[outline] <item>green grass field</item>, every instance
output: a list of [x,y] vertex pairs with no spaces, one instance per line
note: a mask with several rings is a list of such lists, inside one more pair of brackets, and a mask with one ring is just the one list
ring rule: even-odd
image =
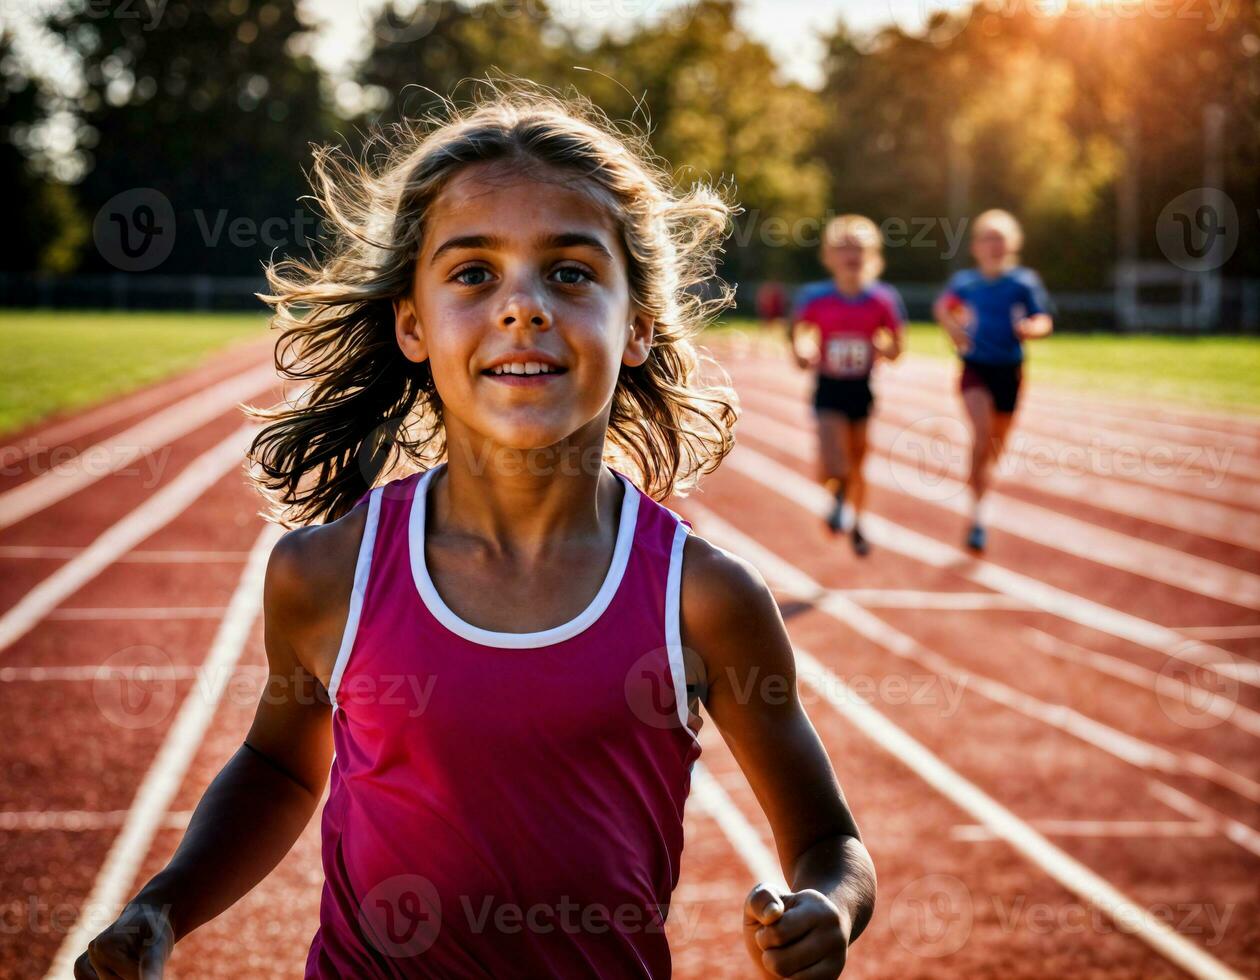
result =
[[[207,314],[151,312],[79,312],[21,311],[0,313],[0,434],[14,431],[51,414],[78,409],[175,374],[198,363],[211,352],[265,333],[267,321],[265,314]],[[1188,338],[1092,334],[1060,334],[1029,345],[1030,374],[1037,379],[1102,395],[1164,401],[1221,409],[1260,411],[1260,338],[1220,337]],[[918,354],[942,359],[952,356],[942,332],[930,324],[913,324],[909,331],[909,349]],[[712,330],[760,331],[756,322],[730,319]]]
[[[1029,377],[1064,387],[1082,389],[1099,395],[1138,400],[1150,399],[1211,408],[1260,412],[1260,338],[1230,337],[1190,337],[1062,333],[1026,345]],[[909,327],[908,349],[919,355],[940,358],[954,357],[944,333],[933,324],[915,323]],[[730,320],[715,329],[754,331],[762,329],[752,320]]]
[[0,433],[12,432],[54,413],[81,408],[175,374],[200,362],[211,352],[265,332],[268,318],[261,314],[209,314],[154,312],[4,311],[0,318]]

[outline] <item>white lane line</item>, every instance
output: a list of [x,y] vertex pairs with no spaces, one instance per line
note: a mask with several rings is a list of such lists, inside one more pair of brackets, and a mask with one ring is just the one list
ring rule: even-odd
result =
[[[115,828],[121,826],[129,815],[129,811],[0,811],[0,830],[15,831],[86,831]],[[161,829],[185,829],[193,811],[169,811],[163,818]]]
[[992,592],[961,592],[858,588],[829,590],[865,607],[872,608],[899,608],[966,611],[977,610],[1007,610],[1028,611],[1034,608],[1024,601]]
[[[1059,837],[1106,838],[1202,838],[1218,836],[1218,830],[1210,824],[1198,821],[1096,820],[1046,820],[1028,820],[1029,825],[1043,834]],[[973,824],[958,824],[950,829],[950,838],[966,842],[984,842],[998,839],[994,832],[986,826]]]
[[1247,639],[1260,638],[1260,623],[1251,625],[1221,626],[1186,627],[1176,627],[1177,632],[1199,639],[1219,640],[1226,639]]
[[61,607],[50,612],[47,618],[53,620],[87,621],[108,620],[165,620],[218,619],[225,613],[225,607],[120,607],[116,608],[98,607]]
[[[170,563],[174,564],[193,563],[219,563],[244,562],[249,553],[238,551],[189,550],[172,549],[168,550],[134,550],[119,558],[118,562],[139,563]],[[82,547],[35,546],[0,546],[0,559],[70,559],[76,557],[88,549]]]
[[[1091,506],[1245,548],[1260,548],[1260,518],[1253,509],[1201,495],[1213,487],[1185,487],[1170,483],[1165,472],[1176,471],[1178,463],[1155,459],[1152,466],[1134,465],[1141,461],[1130,455],[1112,457],[1114,474],[1106,473],[1089,448],[1016,427],[995,473],[999,482],[1008,481],[1069,500],[1088,499]],[[902,448],[898,459],[935,470],[947,464],[955,478],[963,475],[967,449],[955,441],[966,426],[956,414],[898,406],[894,398],[881,398],[869,432],[873,449],[891,454],[894,446]],[[808,396],[790,397],[756,383],[740,384],[740,396],[748,407],[762,401],[762,410],[806,433],[815,429],[806,407]],[[955,455],[945,460],[936,439],[950,442]]]
[[[1236,451],[1255,455],[1260,453],[1260,438],[1234,428],[1226,429],[1196,424],[1194,412],[1183,415],[1165,413],[1160,409],[1138,403],[1098,402],[1094,397],[1083,407],[1080,398],[1065,394],[1050,394],[1039,384],[1030,392],[1027,406],[1039,414],[1072,418],[1097,428],[1100,415],[1110,420],[1105,427],[1112,431],[1135,431],[1157,436],[1162,434],[1188,440],[1193,444],[1212,441],[1227,444]],[[949,395],[956,395],[956,374],[939,370],[929,371],[922,362],[898,364],[895,370],[884,374],[899,391],[922,390],[925,384],[941,385]],[[1236,424],[1240,421],[1254,425],[1260,420],[1254,416],[1225,415],[1216,417],[1216,421]]]
[[[60,667],[43,666],[27,667],[0,667],[0,682],[16,683],[67,682],[126,679],[129,669],[117,666],[79,665]],[[181,680],[201,677],[203,673],[200,668],[190,665],[163,667],[147,664],[135,666],[132,673],[139,678],[149,681]],[[264,666],[242,665],[234,669],[234,675],[242,677],[251,676],[266,677],[267,670]]]
[[[137,415],[171,396],[171,392],[187,385],[189,378],[187,373],[180,373],[143,390],[114,398],[94,408],[87,408],[65,421],[24,437],[19,443],[0,446],[0,459],[6,467],[19,465],[34,455],[53,449],[103,428],[118,420]],[[265,345],[260,343],[259,358],[266,358]],[[206,385],[211,384],[217,371],[204,381]]]
[[[1172,630],[963,552],[935,539],[906,528],[868,511],[862,517],[864,535],[876,545],[927,565],[947,570],[981,586],[1018,599],[1062,619],[1142,645],[1176,659],[1198,664],[1210,655],[1228,661],[1229,653],[1186,638]],[[746,445],[736,447],[722,465],[743,475],[814,514],[823,515],[834,501],[824,488]]]
[[688,505],[688,510],[704,523],[704,536],[751,561],[771,583],[804,595],[817,595],[816,608],[898,658],[918,664],[939,677],[950,680],[957,691],[972,691],[995,703],[1062,732],[1143,771],[1201,778],[1251,801],[1260,803],[1260,783],[1194,752],[1167,749],[1121,731],[1065,705],[1047,702],[989,677],[970,671],[870,612],[825,589],[792,563],[699,505]]
[[[834,710],[953,803],[991,831],[1069,891],[1101,911],[1148,946],[1195,977],[1241,979],[1240,975],[1199,947],[1185,939],[1149,911],[1141,907],[1092,870],[1082,864],[952,768],[923,745],[883,715],[806,650],[795,647],[796,660],[801,667],[800,679],[815,689]],[[708,537],[712,525],[734,529],[702,507],[689,503],[688,507],[704,525],[703,533]],[[736,550],[757,565],[761,564],[752,554],[766,552],[759,546],[749,551],[742,540]],[[735,536],[756,545],[737,530]],[[854,606],[864,617],[872,615]],[[787,565],[775,556],[777,564]]]
[[[1197,594],[1248,608],[1260,608],[1260,576],[1152,542],[1116,532],[1068,515],[992,491],[988,496],[988,525],[1024,540]],[[963,516],[969,513],[969,495],[963,483],[935,473],[928,474],[880,456],[869,457],[865,470],[867,482]],[[815,457],[814,440],[810,434],[763,415],[743,416],[740,432],[806,461]]]
[[1024,632],[1031,647],[1042,654],[1086,667],[1125,682],[1157,696],[1161,701],[1161,708],[1166,701],[1173,710],[1201,717],[1206,714],[1233,725],[1249,734],[1260,736],[1260,713],[1237,702],[1236,696],[1186,683],[1175,676],[1159,673],[1125,659],[1091,650],[1061,639],[1036,628],[1026,627]]
[[0,529],[10,526],[145,458],[149,469],[145,477],[157,481],[166,456],[155,457],[154,451],[169,444],[231,410],[241,401],[279,383],[274,367],[269,364],[249,370],[180,401],[159,413],[86,449],[72,459],[0,494]]
[[194,460],[177,476],[104,532],[78,556],[52,572],[0,616],[0,653],[28,632],[62,602],[121,556],[181,514],[219,479],[242,464],[250,439],[259,427],[246,425]]
[[785,887],[784,877],[774,854],[765,846],[760,835],[706,767],[697,761],[692,769],[690,799],[713,818],[725,836],[758,881]]
[[95,935],[108,926],[121,909],[138,871],[197,751],[250,634],[261,607],[266,566],[270,553],[283,531],[277,525],[266,524],[257,539],[202,669],[202,681],[189,691],[135,797],[123,828],[112,844],[79,917],[58,950],[46,977],[68,980],[73,976],[73,963]]
[[1152,779],[1147,788],[1153,796],[1172,809],[1193,820],[1209,823],[1223,836],[1255,855],[1260,856],[1260,832],[1200,802],[1168,785]]

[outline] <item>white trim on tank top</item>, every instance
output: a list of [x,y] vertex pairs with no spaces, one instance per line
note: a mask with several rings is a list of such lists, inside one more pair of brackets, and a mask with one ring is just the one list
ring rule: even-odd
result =
[[627,478],[614,472],[624,487],[617,536],[611,563],[601,587],[589,605],[574,618],[566,623],[540,631],[520,633],[487,630],[468,623],[452,611],[438,593],[429,573],[424,553],[426,508],[428,486],[436,472],[447,464],[442,463],[425,472],[415,489],[408,522],[408,537],[413,578],[421,600],[436,619],[451,632],[472,642],[485,646],[515,649],[539,648],[572,638],[591,626],[604,612],[616,594],[628,563],[633,543],[639,504],[639,492]]
[[689,715],[688,694],[686,684],[685,663],[681,633],[681,581],[684,546],[690,531],[688,527],[676,513],[670,511],[677,521],[670,554],[665,607],[667,648],[679,721],[682,727],[696,739],[695,733],[688,727]]
[[338,707],[336,695],[356,638],[371,569],[380,510],[383,487],[376,487],[369,494],[367,515],[358,553],[347,618],[341,642],[330,680],[328,691],[334,713]]

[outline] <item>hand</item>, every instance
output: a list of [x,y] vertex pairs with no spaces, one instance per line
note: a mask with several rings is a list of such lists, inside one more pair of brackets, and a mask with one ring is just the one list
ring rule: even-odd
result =
[[762,978],[794,977],[798,980],[835,980],[844,968],[851,925],[847,916],[826,896],[814,889],[792,892],[763,883],[754,887],[746,899],[744,910],[744,939],[749,955],[758,966]]
[[74,980],[100,980],[117,977],[127,980],[160,980],[174,945],[173,931],[163,908],[151,905],[129,904],[111,925],[93,939],[86,950],[74,963]]

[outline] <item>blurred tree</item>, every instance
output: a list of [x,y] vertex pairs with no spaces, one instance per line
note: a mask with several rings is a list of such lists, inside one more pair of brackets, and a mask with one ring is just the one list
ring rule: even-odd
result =
[[816,94],[781,78],[771,53],[738,25],[732,0],[700,0],[672,9],[657,23],[625,36],[605,38],[579,63],[595,69],[585,88],[601,105],[624,115],[636,110],[640,124],[650,124],[653,148],[676,168],[680,177],[734,183],[734,196],[743,207],[722,270],[727,280],[812,275],[811,266],[829,190],[827,172],[812,153],[814,140],[827,118]]
[[[274,0],[170,0],[164,6],[142,4],[108,7],[77,0],[53,24],[80,65],[84,89],[77,108],[81,124],[79,144],[88,153],[87,171],[76,191],[90,216],[120,193],[151,187],[171,201],[177,230],[172,251],[157,271],[254,275],[273,249],[299,251],[313,232],[313,219],[296,204],[305,187],[301,168],[309,161],[308,141],[328,138],[334,121],[321,100],[321,76],[308,54],[309,34],[291,4]],[[112,257],[94,249],[85,257],[84,270],[109,271]]]
[[9,191],[9,233],[0,240],[0,272],[64,272],[73,267],[89,233],[87,223],[80,213],[72,190],[46,173],[40,173],[29,149],[31,130],[46,116],[49,98],[15,52],[13,34],[5,27],[0,27],[0,181]]
[[542,0],[497,0],[491,3],[467,3],[454,0],[413,4],[405,8],[390,0],[373,21],[370,50],[356,72],[356,81],[365,88],[363,120],[372,124],[392,122],[404,116],[418,116],[437,107],[441,97],[468,94],[467,82],[491,73],[526,78],[545,85],[558,85],[568,80],[574,52],[565,33],[551,21],[549,9]]

